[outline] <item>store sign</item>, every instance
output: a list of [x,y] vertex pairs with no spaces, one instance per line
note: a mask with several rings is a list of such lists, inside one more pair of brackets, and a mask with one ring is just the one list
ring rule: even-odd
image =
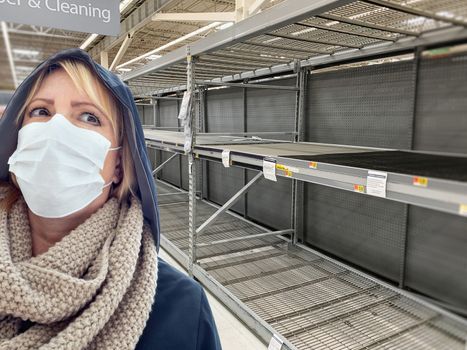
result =
[[116,36],[119,34],[120,30],[119,0],[0,0],[0,20],[5,21],[23,24],[43,26],[68,30]]

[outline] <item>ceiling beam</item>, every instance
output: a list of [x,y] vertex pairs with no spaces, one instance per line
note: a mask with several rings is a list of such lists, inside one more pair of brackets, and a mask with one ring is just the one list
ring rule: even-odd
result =
[[230,22],[235,21],[236,16],[236,12],[206,12],[204,13],[159,13],[155,14],[152,18],[153,21],[205,21],[214,22],[212,21],[221,22]]
[[237,0],[235,1],[236,9],[236,22],[238,22],[250,16],[249,9],[254,5],[255,1],[256,0]]
[[11,46],[8,33],[8,29],[6,23],[2,20],[1,25],[2,31],[8,58],[14,85],[15,90],[18,86],[18,83],[15,66],[12,53]]
[[177,3],[179,0],[146,0],[134,11],[120,23],[120,34],[117,36],[106,36],[98,43],[94,47],[87,52],[94,58],[98,58],[101,51],[108,51],[124,41],[129,32],[136,32],[148,24],[152,22],[152,16],[156,13],[162,10],[172,3]]
[[127,36],[121,46],[111,65],[109,69],[112,72],[115,68],[120,62],[126,52],[134,37],[134,32],[130,32]]
[[[267,11],[262,12],[253,17],[250,17],[237,23],[231,27],[211,34],[204,38],[190,44],[190,51],[193,56],[200,55],[204,53],[217,51],[248,40],[261,34],[273,31],[286,25],[302,21],[307,18],[311,17],[347,4],[352,2],[352,0],[315,0],[311,2],[308,0],[287,0],[278,4]],[[128,81],[134,79],[149,73],[161,70],[175,64],[181,63],[186,61],[187,46],[183,46],[166,54],[160,58],[124,74],[121,80]]]
[[270,0],[257,0],[249,7],[248,11],[249,15],[250,16],[254,15],[260,11],[262,5],[264,4],[268,4],[272,1]]
[[102,51],[100,54],[100,62],[101,66],[107,69],[109,68],[108,59],[108,52],[106,51]]
[[117,67],[122,68],[130,64],[134,63],[152,55],[154,55],[160,52],[180,43],[186,40],[201,34],[212,29],[213,29],[221,24],[220,22],[214,22],[210,24],[185,35],[176,39],[157,48],[144,54],[122,64]]

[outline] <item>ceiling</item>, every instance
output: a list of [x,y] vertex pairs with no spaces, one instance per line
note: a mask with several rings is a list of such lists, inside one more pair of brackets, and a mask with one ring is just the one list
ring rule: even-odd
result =
[[[78,47],[89,37],[89,33],[76,32],[44,27],[10,23],[6,23],[18,82],[19,83],[41,62],[58,51],[69,48]],[[150,3],[157,3],[152,0],[129,0],[130,4],[121,14],[121,24],[130,22],[130,29],[136,28],[130,45],[121,59],[120,63],[126,62],[209,24],[209,22],[179,22],[151,21],[141,15]],[[162,12],[235,12],[235,0],[167,0],[162,8]],[[13,80],[4,39],[0,39],[0,90],[14,90],[15,86]],[[102,45],[112,37],[99,36],[85,49],[93,53],[93,58],[99,62],[100,58],[95,51],[101,51]],[[219,29],[214,28],[192,37],[157,53],[163,55],[189,42],[197,40]],[[109,64],[113,61],[121,45],[122,40],[118,41],[113,47],[108,49]],[[149,62],[147,58],[127,66],[127,70]],[[263,6],[263,10],[280,2],[283,0],[272,0]]]

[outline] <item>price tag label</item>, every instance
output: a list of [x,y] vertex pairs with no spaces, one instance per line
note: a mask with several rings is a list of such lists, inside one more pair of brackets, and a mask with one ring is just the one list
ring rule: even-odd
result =
[[298,173],[299,171],[299,169],[298,168],[289,166],[288,168],[287,166],[280,164],[276,164],[276,169],[279,170],[284,171],[285,174],[284,175],[288,177],[292,177],[294,173]]
[[415,176],[414,178],[413,176],[413,185],[416,186],[423,187],[427,187],[428,185],[428,178]]
[[316,162],[309,162],[309,168],[316,169],[317,169],[318,165],[318,163]]
[[354,188],[354,192],[365,193],[365,187],[362,185],[356,185],[355,183]]
[[283,343],[283,341],[275,334],[274,334],[270,341],[268,348],[268,350],[281,350]]
[[460,204],[459,209],[459,214],[463,216],[467,216],[467,204]]
[[263,161],[263,174],[266,179],[273,181],[277,181],[276,174],[276,160],[272,159],[264,158]]
[[367,182],[367,194],[368,194],[379,197],[386,198],[387,173],[383,172],[375,171],[370,171],[372,170],[368,171]]
[[225,168],[226,167],[230,167],[230,150],[223,150],[222,155],[222,162]]

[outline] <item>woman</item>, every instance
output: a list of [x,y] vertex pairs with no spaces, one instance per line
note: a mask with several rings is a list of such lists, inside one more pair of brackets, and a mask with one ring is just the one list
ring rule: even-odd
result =
[[56,54],[38,66],[18,88],[10,101],[0,122],[0,266],[0,349],[221,349],[215,325],[204,291],[197,283],[175,270],[157,256],[159,245],[159,221],[154,183],[146,151],[142,128],[130,90],[119,78],[93,61],[85,51],[73,48]]

